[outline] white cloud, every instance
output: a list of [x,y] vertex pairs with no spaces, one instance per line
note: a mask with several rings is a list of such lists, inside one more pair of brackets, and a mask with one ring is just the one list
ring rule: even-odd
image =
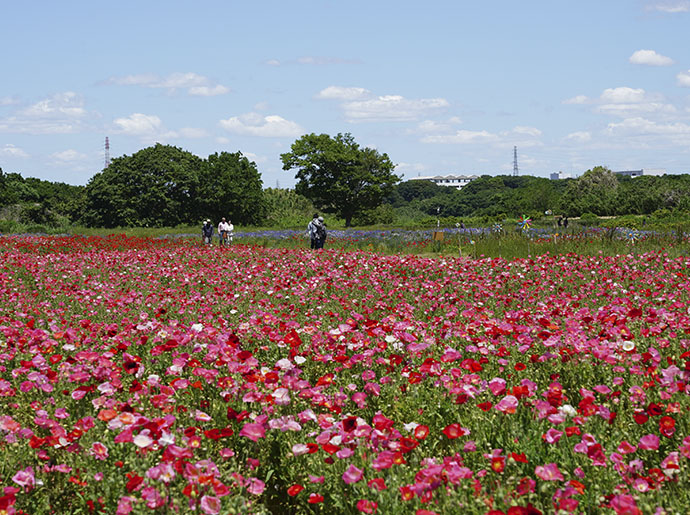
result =
[[248,113],[242,115],[224,120],[220,120],[219,124],[223,128],[229,131],[237,134],[261,137],[295,137],[305,133],[300,125],[276,115],[263,116],[257,113]]
[[653,50],[646,50],[642,49],[633,53],[629,59],[629,63],[636,64],[654,66],[668,66],[674,64],[674,61],[670,58],[657,53]]
[[592,137],[591,133],[586,131],[577,131],[567,135],[564,140],[568,142],[581,143],[586,143],[591,141]]
[[654,145],[657,149],[666,146],[678,146],[684,148],[690,145],[690,125],[682,122],[668,123],[660,123],[640,117],[628,118],[618,123],[610,123],[607,127],[606,131],[611,136],[617,137],[634,145],[643,145],[647,146]]
[[447,123],[439,122],[431,120],[424,120],[417,125],[417,131],[424,133],[431,133],[448,132],[452,127]]
[[0,97],[0,106],[6,106],[15,105],[19,103],[19,100],[15,97],[6,96],[4,97]]
[[356,60],[340,58],[336,57],[318,56],[304,56],[297,59],[297,63],[305,65],[316,65],[318,66],[336,64],[351,64],[360,62]]
[[63,134],[74,133],[84,129],[88,119],[96,118],[99,114],[86,111],[84,107],[84,102],[81,96],[73,92],[63,92],[51,96],[22,109],[17,110],[12,116],[0,120],[0,132],[39,134]]
[[603,102],[616,103],[625,103],[640,102],[644,100],[645,96],[645,89],[635,89],[627,87],[618,87],[616,88],[608,88],[602,93],[600,98]]
[[604,90],[598,101],[597,111],[605,114],[623,117],[624,118],[637,116],[644,114],[674,115],[677,111],[673,105],[664,102],[663,96],[659,94],[650,94],[640,88],[618,87]]
[[270,59],[266,61],[265,60],[265,64],[269,66],[275,66],[273,67],[280,66],[281,62],[279,60],[275,59]]
[[54,95],[51,97],[40,101],[30,106],[21,112],[25,115],[34,118],[57,117],[80,118],[86,115],[86,111],[83,106],[83,101],[80,96],[73,92],[66,92]]
[[345,100],[350,101],[367,98],[372,94],[369,90],[359,87],[351,87],[329,86],[319,92],[316,96],[316,98],[323,99]]
[[0,156],[14,158],[26,158],[30,156],[22,149],[12,144],[6,144],[0,148]]
[[442,134],[430,134],[423,137],[420,141],[424,143],[457,144],[472,144],[476,145],[487,144],[500,148],[516,145],[520,147],[533,147],[542,145],[540,138],[542,135],[542,131],[534,127],[522,126],[517,126],[512,129],[495,133],[484,130],[477,131],[471,130],[458,130],[452,133]]
[[228,93],[231,90],[225,86],[216,83],[207,77],[191,72],[182,73],[176,72],[164,77],[154,74],[145,74],[131,75],[119,77],[112,77],[103,82],[109,84],[128,86],[139,86],[143,87],[165,89],[170,93],[174,93],[180,89],[186,89],[188,94],[196,96],[214,96]]
[[672,14],[677,13],[690,11],[690,2],[686,0],[679,1],[668,1],[655,4],[651,6],[652,9]]
[[119,132],[127,135],[143,137],[149,137],[161,133],[163,126],[161,119],[155,115],[148,115],[140,113],[134,113],[128,117],[115,119],[113,123],[117,128]]
[[407,99],[398,95],[386,95],[371,99],[346,102],[343,107],[347,121],[408,121],[415,120],[430,113],[449,106],[448,101],[442,98],[420,99]]
[[440,135],[430,135],[420,139],[424,143],[462,144],[492,143],[499,141],[499,137],[495,134],[485,131],[459,130],[452,134]]
[[636,135],[641,136],[652,135],[675,136],[686,136],[690,137],[690,125],[685,123],[680,122],[664,124],[639,117],[626,119],[618,123],[610,123],[607,128],[608,133],[623,133],[629,135]]
[[513,134],[530,136],[533,137],[538,137],[542,135],[542,131],[538,129],[533,127],[521,126],[516,126],[512,131]]
[[194,96],[206,96],[204,97],[216,96],[226,94],[230,92],[230,89],[222,85],[218,85],[212,86],[197,86],[189,88],[188,93]]
[[677,78],[677,82],[679,86],[684,87],[690,87],[690,70],[687,71],[678,73]]
[[578,95],[572,98],[568,99],[567,99],[562,102],[564,104],[575,104],[577,105],[586,104],[590,102],[590,100],[587,96],[583,95]]
[[87,155],[72,149],[68,149],[60,152],[53,153],[50,157],[58,161],[63,163],[83,161],[89,158]]

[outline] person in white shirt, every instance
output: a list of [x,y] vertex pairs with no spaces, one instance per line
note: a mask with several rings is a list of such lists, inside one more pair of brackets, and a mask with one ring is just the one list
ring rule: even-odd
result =
[[220,246],[225,246],[228,242],[228,235],[230,231],[230,227],[225,218],[223,217],[221,221],[218,225],[218,232],[219,242]]

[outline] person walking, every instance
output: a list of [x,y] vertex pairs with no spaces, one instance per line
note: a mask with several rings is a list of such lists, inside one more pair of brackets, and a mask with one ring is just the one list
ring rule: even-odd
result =
[[227,241],[227,235],[229,232],[229,226],[227,223],[225,218],[223,217],[221,221],[218,225],[218,234],[220,246],[224,246]]
[[226,243],[230,245],[233,241],[234,233],[234,226],[231,221],[232,220],[228,220],[227,224],[227,229],[226,238],[227,236]]
[[202,239],[203,243],[207,245],[211,245],[212,243],[213,227],[210,220],[208,218],[204,223],[202,227]]
[[323,217],[318,217],[317,221],[315,225],[316,232],[316,236],[315,249],[323,249],[327,235],[326,226]]
[[307,227],[307,234],[310,238],[310,247],[312,250],[318,248],[316,247],[317,237],[317,232],[316,228],[318,223],[318,219],[319,217],[317,213],[315,213],[312,219],[309,223]]

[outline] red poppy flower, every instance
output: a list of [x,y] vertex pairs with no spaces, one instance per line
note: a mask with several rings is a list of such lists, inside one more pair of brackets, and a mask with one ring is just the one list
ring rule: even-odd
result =
[[450,439],[455,439],[465,434],[465,430],[457,422],[449,425],[444,428],[442,432]]
[[293,484],[295,485],[290,486],[287,490],[288,495],[293,496],[295,496],[301,492],[304,488],[303,486],[298,484]]
[[415,438],[419,440],[423,440],[428,436],[429,432],[429,427],[425,425],[420,425],[415,428],[414,433]]

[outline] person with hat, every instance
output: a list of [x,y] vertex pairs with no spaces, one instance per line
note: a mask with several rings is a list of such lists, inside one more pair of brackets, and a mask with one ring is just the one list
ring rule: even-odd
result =
[[323,217],[314,214],[314,217],[308,225],[307,231],[311,241],[311,249],[323,249],[326,238],[326,226]]
[[211,223],[210,219],[206,219],[202,227],[202,240],[204,244],[210,245],[212,244],[213,226]]

